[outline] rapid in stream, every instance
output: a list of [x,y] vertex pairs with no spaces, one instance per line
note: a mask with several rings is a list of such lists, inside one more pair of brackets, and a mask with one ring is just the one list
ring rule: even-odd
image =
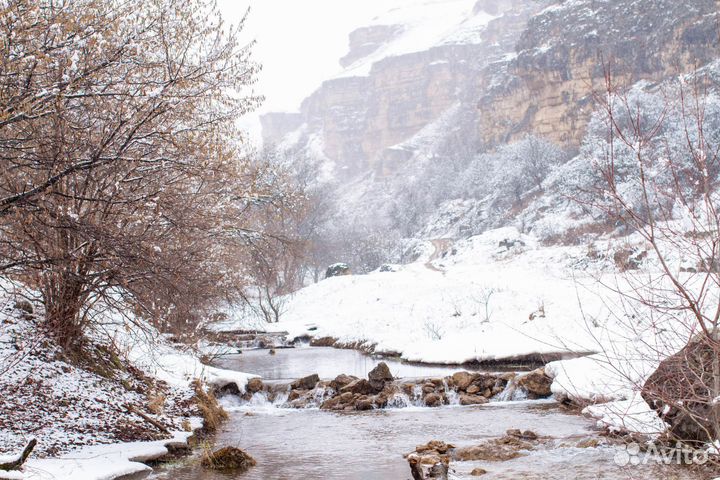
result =
[[[619,467],[614,460],[624,447],[610,445],[597,448],[577,448],[578,442],[600,438],[592,420],[563,410],[552,400],[495,402],[479,406],[412,407],[345,413],[330,412],[317,409],[283,409],[268,403],[246,403],[233,396],[220,399],[231,417],[214,439],[215,447],[234,446],[244,449],[257,460],[257,466],[244,474],[232,475],[205,470],[198,465],[197,455],[157,469],[152,478],[160,480],[227,480],[231,478],[254,480],[324,479],[333,480],[402,480],[411,478],[408,464],[402,455],[431,440],[442,440],[458,446],[470,446],[491,438],[502,437],[508,429],[530,430],[552,439],[546,445],[506,462],[451,462],[451,478],[472,478],[469,471],[479,466],[488,471],[482,479],[692,478],[689,471],[655,465]],[[315,373],[326,380],[342,373],[363,376],[382,360],[386,362],[395,376],[410,377],[449,375],[462,368],[412,365],[370,357],[354,351],[307,347],[296,349],[280,350],[273,357],[264,349],[224,358],[218,362],[218,366],[260,374],[267,380],[289,380]]]

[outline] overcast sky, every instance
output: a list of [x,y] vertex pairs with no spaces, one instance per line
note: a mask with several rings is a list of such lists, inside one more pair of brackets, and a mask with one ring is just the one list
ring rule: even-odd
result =
[[348,33],[357,27],[366,24],[374,17],[396,6],[418,0],[219,0],[219,5],[228,22],[237,22],[249,6],[251,11],[246,33],[258,41],[255,51],[255,58],[264,66],[257,89],[268,98],[261,111],[296,111],[303,100],[324,80],[341,71],[338,60],[348,52]]

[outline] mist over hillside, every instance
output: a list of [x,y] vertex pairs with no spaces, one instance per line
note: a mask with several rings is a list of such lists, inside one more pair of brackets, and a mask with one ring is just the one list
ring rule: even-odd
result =
[[265,146],[290,163],[311,165],[316,172],[314,188],[331,198],[332,212],[328,211],[319,241],[335,245],[325,262],[348,261],[361,271],[377,268],[382,261],[404,261],[413,239],[463,238],[509,224],[548,240],[583,241],[567,231],[578,231],[578,223],[603,222],[601,218],[573,222],[573,206],[561,199],[572,193],[560,179],[573,170],[583,169],[594,158],[591,145],[602,132],[601,119],[591,122],[607,87],[605,75],[611,75],[613,87],[635,92],[638,102],[656,102],[676,88],[681,75],[712,72],[719,52],[716,1],[706,0],[683,2],[636,0],[602,1],[595,0],[541,1],[483,0],[418,2],[392,10],[348,34],[348,53],[338,60],[343,69],[302,102],[299,113],[269,113],[262,117]]

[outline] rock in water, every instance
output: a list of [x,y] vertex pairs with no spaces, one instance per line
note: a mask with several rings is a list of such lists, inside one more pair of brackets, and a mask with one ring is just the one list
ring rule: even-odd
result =
[[300,389],[307,390],[312,390],[316,385],[319,381],[319,374],[313,374],[295,381],[295,382],[291,383],[291,388],[294,390]]
[[437,393],[428,393],[423,397],[423,401],[427,407],[438,407],[444,405],[444,397]]
[[339,392],[342,388],[350,384],[358,379],[358,378],[343,374],[339,374],[330,384],[330,387]]
[[552,379],[546,375],[543,368],[539,368],[527,374],[517,377],[516,385],[528,392],[528,397],[532,399],[545,398],[552,395],[551,387],[552,383]]
[[259,378],[253,378],[248,381],[247,386],[247,391],[252,394],[255,393],[259,392],[264,389],[263,388],[264,386],[262,380]]
[[470,373],[465,371],[460,371],[462,372],[457,372],[451,376],[452,384],[459,390],[464,390],[468,388],[474,380],[475,380],[476,376]]
[[409,463],[412,475],[414,480],[442,479],[447,480],[449,468],[450,455],[455,446],[441,441],[434,440],[425,445],[416,446],[416,451],[406,456]]
[[717,359],[718,352],[717,347],[713,348],[714,341],[706,337],[701,337],[691,341],[688,345],[678,352],[662,361],[655,372],[647,380],[641,393],[645,400],[670,427],[670,433],[678,439],[687,442],[709,442],[716,438],[720,432],[716,431],[716,420],[720,419],[720,406],[713,401],[714,396],[711,392],[713,385],[713,361]]
[[461,394],[459,397],[460,404],[465,406],[470,405],[479,405],[484,404],[490,402],[486,397],[478,395]]
[[380,362],[374,369],[369,372],[368,377],[369,381],[392,381],[393,377],[388,366],[385,362]]
[[256,461],[247,453],[235,447],[226,447],[208,454],[203,458],[201,463],[203,467],[215,470],[230,471],[241,473],[256,465]]

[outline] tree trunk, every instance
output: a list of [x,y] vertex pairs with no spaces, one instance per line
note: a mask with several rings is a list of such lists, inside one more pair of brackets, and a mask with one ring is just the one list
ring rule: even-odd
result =
[[67,272],[47,274],[43,290],[43,296],[46,313],[46,324],[50,332],[55,338],[60,346],[67,351],[73,350],[82,343],[83,335],[83,328],[79,321],[80,312],[83,304],[82,292],[83,286],[77,279],[73,278],[74,274]]
[[36,439],[32,439],[25,448],[20,456],[15,460],[10,462],[4,463],[0,463],[0,471],[6,471],[19,470],[26,461],[29,456],[35,447],[37,443]]

